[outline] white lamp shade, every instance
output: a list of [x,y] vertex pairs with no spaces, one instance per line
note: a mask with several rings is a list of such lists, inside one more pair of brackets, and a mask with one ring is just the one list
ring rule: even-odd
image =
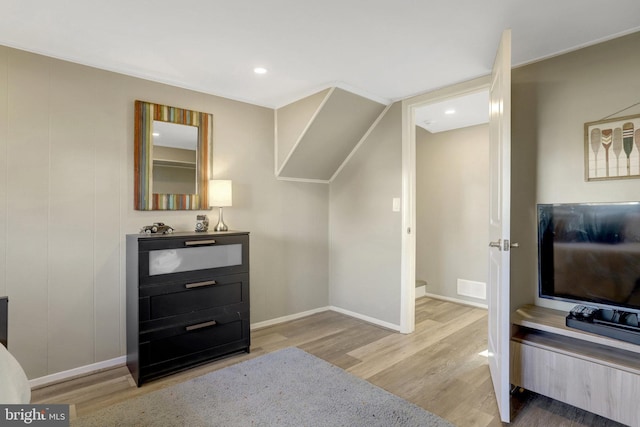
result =
[[209,204],[210,207],[223,207],[232,206],[232,180],[210,180],[208,188],[209,192],[208,194]]

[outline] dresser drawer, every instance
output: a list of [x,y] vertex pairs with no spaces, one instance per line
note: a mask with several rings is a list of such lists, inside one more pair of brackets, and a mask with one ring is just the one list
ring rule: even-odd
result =
[[143,342],[181,333],[189,326],[206,322],[214,321],[220,324],[228,323],[235,320],[249,318],[249,302],[241,302],[243,303],[232,304],[219,307],[212,307],[187,313],[139,322],[140,341]]
[[141,286],[173,281],[182,277],[193,279],[205,276],[231,274],[248,272],[249,264],[248,235],[221,236],[202,235],[177,238],[151,238],[139,240],[139,277]]
[[[237,319],[223,323],[219,323],[214,320],[184,327],[180,331],[174,330],[168,336],[151,340],[140,345],[140,363],[149,365],[193,354],[234,342],[247,340],[248,322],[244,319]],[[193,330],[187,330],[189,326],[197,328]]]
[[249,302],[249,278],[248,274],[233,275],[223,276],[197,282],[185,281],[146,287],[140,289],[140,302],[139,317],[140,321],[152,320],[194,312],[219,307]]

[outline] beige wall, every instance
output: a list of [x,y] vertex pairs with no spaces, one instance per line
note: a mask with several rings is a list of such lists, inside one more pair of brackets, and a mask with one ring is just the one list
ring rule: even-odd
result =
[[274,110],[116,74],[0,46],[0,295],[9,295],[9,345],[31,379],[125,355],[124,322],[125,252],[124,235],[155,221],[163,221],[182,231],[193,230],[198,213],[209,213],[214,223],[218,212],[141,212],[133,210],[133,146],[134,100],[138,99],[211,113],[214,117],[214,177],[234,180],[234,206],[225,210],[225,219],[230,228],[251,231],[251,310],[252,324],[328,305],[328,186],[276,181],[273,173],[274,151]]
[[276,110],[276,120],[277,170],[283,167],[285,162],[303,135],[309,125],[311,120],[317,113],[319,108],[326,99],[328,94],[331,89],[324,90],[287,105]]
[[489,136],[488,125],[484,124],[440,133],[432,134],[420,127],[416,127],[416,280],[427,280],[427,293],[485,304],[487,300],[457,294],[457,278],[486,283],[488,271],[487,255],[489,200]]
[[[527,302],[564,309],[573,305],[537,299],[537,270],[536,203],[591,202],[640,201],[640,183],[639,179],[590,182],[584,181],[584,123],[601,119],[640,101],[640,56],[637,51],[640,46],[640,33],[636,33],[513,70],[512,93],[512,240],[520,243],[522,248],[512,251],[512,303],[513,309]],[[617,117],[640,113],[640,105],[612,116]]]
[[329,299],[331,305],[397,326],[400,319],[400,266],[401,244],[401,212],[392,212],[392,198],[402,196],[401,179],[402,175],[401,154],[401,103],[396,103],[386,113],[359,148],[355,154],[330,185],[330,270]]
[[[391,211],[391,198],[401,196],[401,110],[398,103],[391,108],[331,186],[277,181],[274,177],[274,111],[269,109],[0,47],[0,295],[10,296],[9,340],[11,348],[32,378],[124,355],[124,234],[137,232],[142,225],[161,220],[180,230],[192,230],[197,212],[140,212],[133,210],[133,100],[140,99],[214,114],[214,177],[234,180],[234,206],[225,210],[225,220],[232,228],[251,231],[251,315],[254,323],[331,305],[395,325],[399,324],[401,213]],[[512,252],[512,306],[537,302],[535,203],[555,202],[640,200],[640,180],[583,182],[583,123],[604,117],[638,101],[640,68],[639,33],[513,70],[512,240],[520,242],[521,248]],[[621,114],[640,113],[638,106]]]

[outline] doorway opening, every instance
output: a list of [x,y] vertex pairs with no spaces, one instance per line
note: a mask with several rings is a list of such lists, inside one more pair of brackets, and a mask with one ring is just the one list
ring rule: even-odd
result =
[[[450,101],[454,99],[473,95],[488,91],[491,77],[487,76],[414,97],[403,101],[402,106],[403,111],[402,118],[402,176],[403,208],[402,223],[404,232],[402,239],[401,303],[400,326],[400,331],[404,333],[411,333],[415,328],[415,313],[416,279],[425,280],[429,292],[429,284],[428,280],[416,277],[416,258],[417,244],[416,231],[420,232],[417,228],[417,209],[418,201],[416,189],[417,165],[417,158],[416,145],[420,132],[417,125],[419,120],[426,120],[417,115],[421,109],[427,109],[440,103]],[[447,249],[431,244],[430,251],[442,252],[446,250],[455,256],[457,242],[452,239],[448,242],[453,246]],[[480,262],[486,263],[485,255]],[[443,236],[442,241],[447,241],[447,236]],[[441,159],[445,164],[449,159]],[[451,193],[449,197],[455,197],[455,193]],[[467,278],[460,279],[475,282]],[[486,223],[482,228],[486,229]],[[458,261],[464,263],[464,259]],[[486,248],[483,246],[486,255]],[[484,242],[486,246],[486,237]]]
[[416,195],[415,199],[416,219],[415,227],[416,245],[416,298],[426,296],[463,304],[486,308],[486,287],[488,272],[486,245],[489,240],[487,225],[489,218],[489,93],[486,89],[419,106],[415,109],[416,155]]

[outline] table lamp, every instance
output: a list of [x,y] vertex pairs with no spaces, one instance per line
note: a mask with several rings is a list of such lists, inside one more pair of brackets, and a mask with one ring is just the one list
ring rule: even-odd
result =
[[232,206],[232,180],[210,180],[208,190],[209,188],[208,198],[210,207],[219,207],[219,220],[213,231],[228,231],[228,227],[223,220],[223,207]]

